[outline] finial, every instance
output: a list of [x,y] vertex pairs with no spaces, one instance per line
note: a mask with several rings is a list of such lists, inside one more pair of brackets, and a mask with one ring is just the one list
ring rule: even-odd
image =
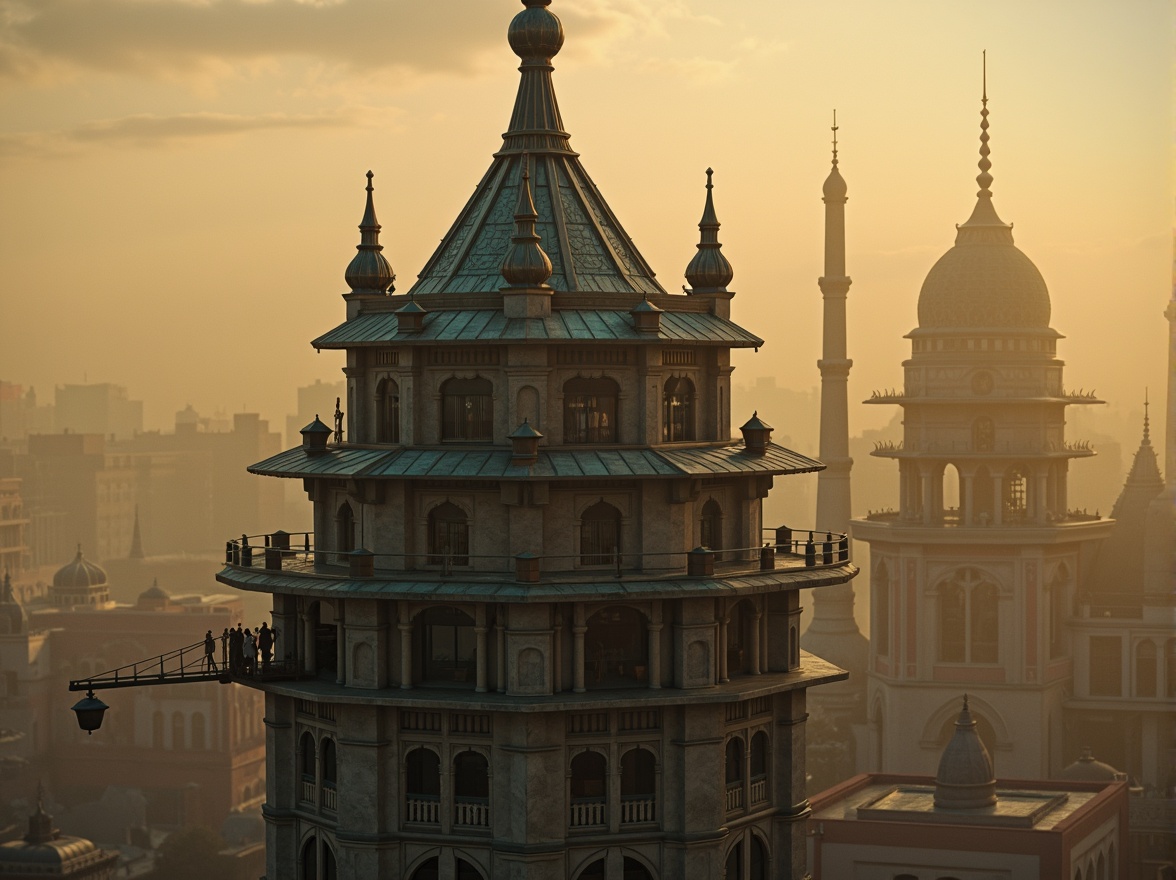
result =
[[733,271],[729,262],[721,252],[722,245],[718,240],[718,232],[721,225],[718,221],[713,202],[713,168],[707,167],[706,197],[703,215],[699,223],[700,237],[696,253],[686,269],[685,276],[693,294],[704,293],[725,293],[727,284],[733,279]]
[[550,259],[540,244],[541,238],[536,231],[537,212],[531,192],[529,167],[530,157],[528,152],[524,152],[522,158],[522,171],[515,214],[516,231],[501,266],[501,272],[510,287],[519,288],[546,287],[547,280],[551,277],[553,269]]
[[980,138],[981,146],[979,151],[981,158],[978,164],[981,172],[976,178],[981,187],[978,197],[992,197],[990,188],[993,178],[989,171],[992,165],[989,159],[990,152],[988,130],[989,126],[988,119],[986,81],[986,49],[982,54],[982,90],[981,133]]
[[832,147],[832,164],[835,169],[838,164],[838,147],[837,135],[838,127],[836,119],[836,110],[834,107],[833,112],[833,123],[831,129],[833,134]]
[[345,279],[352,292],[383,295],[394,291],[395,274],[387,259],[380,253],[383,249],[379,242],[379,234],[381,227],[376,218],[374,206],[373,172],[369,169],[366,174],[367,181],[365,210],[359,226],[361,233],[361,242],[357,247],[358,252],[352,259],[345,272]]
[[1144,416],[1143,441],[1145,443],[1150,443],[1149,392],[1148,394],[1149,389],[1145,387]]

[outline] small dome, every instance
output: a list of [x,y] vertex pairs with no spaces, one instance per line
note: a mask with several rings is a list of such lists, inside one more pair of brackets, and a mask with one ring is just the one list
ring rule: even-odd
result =
[[955,809],[978,809],[996,804],[996,784],[992,761],[976,730],[976,723],[970,714],[965,694],[963,707],[956,723],[956,729],[941,757],[935,782],[934,804],[936,808]]
[[825,199],[843,200],[846,198],[848,189],[846,183],[840,174],[838,168],[834,166],[825,181],[823,187],[823,195]]
[[379,243],[379,232],[381,227],[376,218],[373,197],[373,173],[369,170],[367,174],[367,195],[365,211],[359,227],[361,231],[361,242],[357,247],[357,252],[350,262],[345,272],[345,280],[353,293],[384,295],[391,290],[396,276],[389,262],[381,252],[383,248]]
[[170,594],[164,589],[159,586],[156,579],[151,587],[141,593],[138,597],[141,603],[144,600],[170,600]]
[[105,571],[99,566],[83,558],[82,550],[79,545],[75,559],[70,563],[64,566],[55,573],[53,580],[53,586],[59,588],[83,589],[107,584],[107,576]]
[[508,29],[508,40],[512,50],[523,60],[536,59],[549,60],[559,52],[564,42],[564,33],[560,19],[548,10],[551,0],[522,0],[527,9],[515,16]]
[[689,293],[705,293],[726,292],[727,286],[733,280],[733,268],[721,251],[722,246],[718,239],[718,233],[721,226],[717,218],[713,201],[713,169],[707,168],[706,198],[703,215],[699,223],[700,237],[696,252],[686,269],[685,276],[690,288]]
[[1059,775],[1060,779],[1071,781],[1090,781],[1094,782],[1115,781],[1123,778],[1123,774],[1110,765],[1095,759],[1090,747],[1085,747],[1077,761],[1064,768]]

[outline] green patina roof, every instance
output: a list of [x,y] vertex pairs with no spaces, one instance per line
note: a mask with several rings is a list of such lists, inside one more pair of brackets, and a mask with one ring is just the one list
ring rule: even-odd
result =
[[536,463],[530,467],[515,465],[510,448],[359,448],[349,447],[333,448],[329,453],[309,454],[299,446],[248,467],[251,473],[283,477],[326,477],[376,479],[433,479],[442,478],[499,480],[658,477],[679,478],[697,476],[807,473],[824,469],[823,463],[774,444],[762,455],[748,455],[741,444],[722,446],[703,446],[684,448],[636,448],[572,450],[560,449],[540,450]]
[[338,349],[364,345],[413,344],[444,342],[547,342],[576,341],[719,344],[737,347],[760,347],[764,341],[730,321],[705,312],[662,312],[660,331],[656,334],[636,331],[628,311],[599,309],[555,310],[550,316],[531,318],[507,318],[501,310],[483,309],[429,311],[420,333],[400,333],[395,312],[379,312],[361,314],[314,340],[312,344],[317,349]]

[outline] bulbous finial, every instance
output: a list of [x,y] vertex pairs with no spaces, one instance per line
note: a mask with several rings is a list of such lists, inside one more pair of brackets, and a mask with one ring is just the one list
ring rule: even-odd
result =
[[394,290],[395,275],[388,261],[381,253],[383,249],[378,240],[381,227],[376,219],[373,194],[373,174],[369,169],[367,176],[365,211],[359,227],[361,234],[361,242],[357,247],[357,253],[352,259],[345,272],[345,280],[353,293],[386,295]]
[[546,287],[546,282],[551,276],[553,269],[550,259],[540,245],[541,238],[536,231],[537,213],[531,193],[529,167],[529,154],[524,152],[518,200],[515,213],[516,230],[501,267],[501,272],[508,285],[515,288],[527,288]]
[[989,141],[986,78],[986,50],[983,55],[983,76],[980,145],[978,166],[981,173],[975,178],[980,187],[977,193],[977,202],[969,219],[960,227],[957,236],[957,243],[982,240],[1012,243],[1011,226],[1004,224],[996,213],[992,200],[991,186],[993,178],[989,172],[991,168]]
[[1150,406],[1148,389],[1145,388],[1144,414],[1143,437],[1143,444],[1150,444],[1150,427],[1149,406]]
[[713,204],[713,169],[709,168],[706,171],[707,179],[706,188],[707,192],[703,216],[699,223],[700,239],[696,253],[686,269],[685,276],[693,294],[726,292],[726,287],[733,279],[733,268],[721,251],[722,244],[718,242],[718,233],[720,226]]
[[986,49],[982,54],[982,99],[980,147],[979,153],[981,157],[978,166],[981,172],[976,178],[981,190],[976,194],[982,198],[991,198],[991,192],[990,188],[993,178],[989,172],[992,166],[992,162],[988,158],[990,154],[988,130],[989,126],[988,119],[986,84]]
[[834,109],[831,130],[833,134],[832,145],[832,166],[831,171],[823,185],[823,195],[826,200],[846,200],[847,186],[839,171],[838,148],[837,133],[839,129],[836,119],[836,110]]
[[508,29],[508,41],[515,54],[525,61],[549,62],[561,49],[564,41],[564,34],[560,20],[546,8],[550,5],[551,0],[523,0],[523,4],[527,8],[514,17]]

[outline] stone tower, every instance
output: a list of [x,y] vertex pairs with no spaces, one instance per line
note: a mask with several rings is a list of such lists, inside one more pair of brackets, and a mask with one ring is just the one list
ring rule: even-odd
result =
[[347,272],[346,321],[312,344],[346,353],[347,393],[332,428],[317,419],[303,430],[304,444],[251,467],[255,474],[301,479],[314,507],[313,533],[277,533],[231,542],[221,582],[272,595],[278,655],[251,683],[266,693],[268,876],[564,880],[785,880],[805,873],[805,690],[845,674],[799,649],[800,589],[842,585],[855,575],[845,536],[764,528],[760,506],[777,478],[821,469],[820,463],[770,443],[771,428],[754,416],[742,425],[743,441],[730,441],[730,351],[764,343],[730,320],[732,268],[721,249],[710,171],[697,251],[686,270],[686,294],[666,293],[572,150],[552,87],[552,63],[565,35],[547,0],[527,0],[507,32],[522,74],[510,126],[483,179],[406,295],[392,294],[394,275],[381,250],[370,179],[358,253]]
[[[1066,487],[1070,460],[1095,454],[1086,443],[1065,440],[1065,407],[1098,402],[1093,395],[1066,391],[1056,347],[1060,335],[1050,328],[1050,296],[1040,272],[1013,243],[1012,227],[1000,221],[992,202],[986,93],[983,99],[978,200],[968,221],[958,228],[955,244],[931,269],[922,287],[902,392],[875,395],[867,402],[902,406],[905,436],[901,444],[880,446],[873,454],[897,460],[899,468],[899,510],[854,521],[855,535],[871,545],[871,632],[868,697],[874,770],[929,773],[950,732],[957,692],[966,684],[977,725],[1001,775],[1040,778],[1062,765],[1063,701],[1073,686],[1074,646],[1066,627],[1076,608],[1077,580],[1097,541],[1109,533],[1110,520],[1068,512]],[[910,730],[911,718],[930,719],[920,730]]]
[[[848,188],[839,170],[836,134],[838,128],[834,117],[832,167],[823,187],[825,218],[824,273],[819,282],[824,307],[822,357],[818,362],[821,378],[820,460],[827,467],[818,474],[816,527],[839,533],[848,532],[851,515],[849,436],[847,384],[852,361],[847,357],[846,310],[847,296],[851,282],[845,271],[845,206]],[[868,644],[854,619],[854,593],[852,583],[813,593],[813,617],[802,638],[802,647],[848,671],[849,678],[816,692],[812,699],[813,707],[828,713],[843,737],[839,779],[815,779],[819,788],[852,774],[859,760],[856,732],[865,720],[865,677],[867,666]]]

